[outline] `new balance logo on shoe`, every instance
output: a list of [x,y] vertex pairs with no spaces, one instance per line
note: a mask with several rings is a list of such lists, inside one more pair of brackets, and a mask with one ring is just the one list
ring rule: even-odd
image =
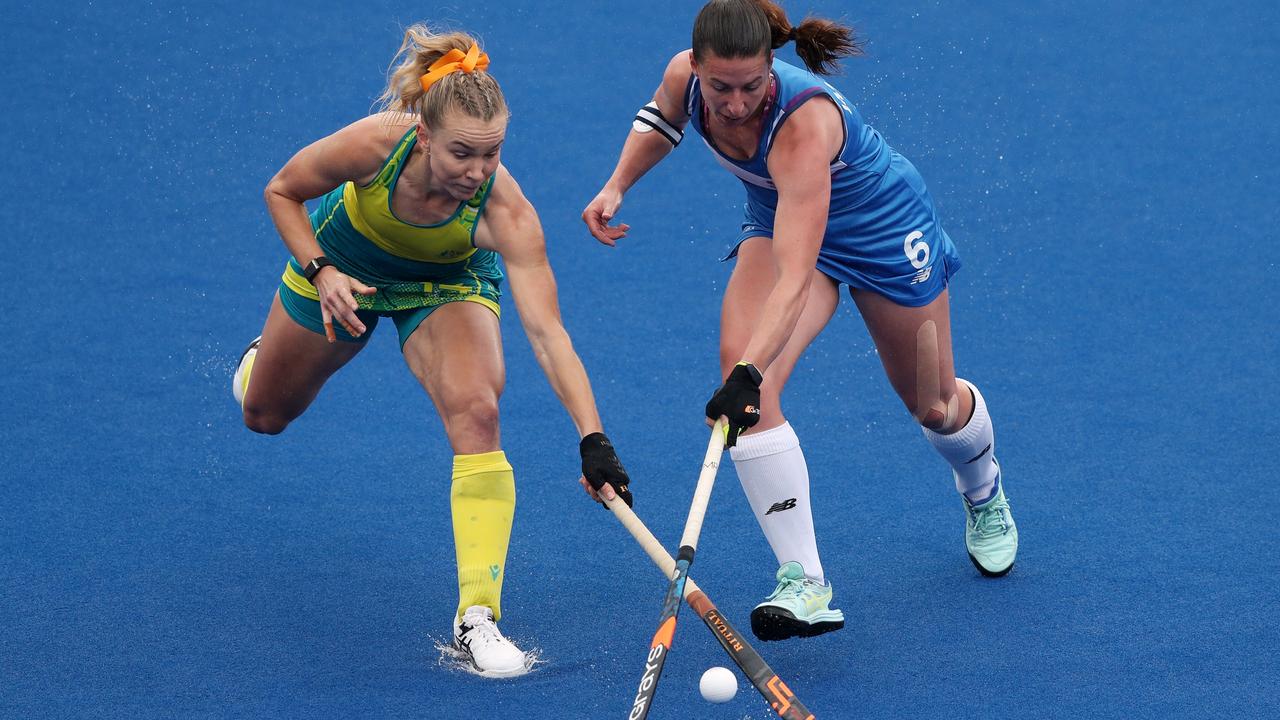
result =
[[794,509],[796,506],[797,498],[791,498],[778,503],[774,503],[766,513],[766,516],[775,512],[779,512],[787,510]]

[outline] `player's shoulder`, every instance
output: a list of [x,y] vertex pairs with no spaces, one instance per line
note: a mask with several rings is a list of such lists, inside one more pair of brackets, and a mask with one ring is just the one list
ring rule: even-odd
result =
[[787,125],[797,129],[811,130],[819,126],[826,126],[843,132],[842,109],[848,103],[839,92],[823,78],[810,70],[775,59],[773,70],[783,83],[778,102],[795,108],[787,110]]
[[475,238],[477,246],[496,251],[510,261],[513,253],[522,258],[528,252],[542,252],[543,242],[539,218],[532,204],[527,198],[515,178],[504,165],[500,164],[492,179],[492,186],[484,206],[481,225],[477,229]]
[[416,121],[402,116],[398,118],[380,113],[352,122],[310,143],[296,153],[291,163],[299,163],[310,172],[318,172],[327,179],[353,180],[365,185],[375,177],[400,141]]
[[771,171],[777,170],[775,164],[810,166],[819,161],[825,166],[839,151],[844,142],[844,125],[839,107],[831,98],[823,94],[818,94],[811,97],[790,113],[776,136],[768,155]]
[[676,53],[668,62],[663,74],[662,87],[663,92],[673,104],[683,106],[686,92],[693,74],[691,62],[692,56],[692,49]]
[[664,71],[664,78],[671,77],[687,81],[692,73],[692,49],[685,49],[674,54],[668,62]]
[[485,204],[485,214],[492,216],[500,215],[510,218],[516,218],[532,216],[536,218],[536,212],[517,181],[505,165],[500,163],[493,176],[491,189]]
[[490,207],[508,203],[515,199],[524,198],[523,193],[514,176],[503,163],[499,163],[492,177],[492,185],[486,205]]
[[400,113],[376,113],[349,123],[325,139],[345,149],[363,154],[371,154],[385,156],[403,140],[404,136],[417,122],[416,116]]
[[376,113],[348,124],[311,145],[320,161],[342,168],[349,178],[364,183],[371,181],[409,130],[416,124],[416,116],[399,113]]
[[381,150],[389,150],[399,144],[409,130],[417,126],[417,115],[400,112],[383,111],[375,113],[357,120],[338,131],[335,135],[344,135],[352,141]]

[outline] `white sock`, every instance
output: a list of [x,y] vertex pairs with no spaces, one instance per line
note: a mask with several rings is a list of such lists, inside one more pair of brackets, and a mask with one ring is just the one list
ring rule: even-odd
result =
[[943,435],[922,427],[925,436],[942,457],[952,466],[957,490],[975,504],[983,502],[995,493],[999,467],[995,459],[994,436],[991,420],[983,397],[976,387],[967,381],[957,377],[957,381],[972,391],[974,403],[973,413],[966,425],[953,434]]
[[788,422],[776,428],[740,437],[730,453],[749,503],[780,565],[792,560],[803,565],[806,576],[822,584],[825,579],[818,553],[810,503],[809,479],[806,462],[796,434]]

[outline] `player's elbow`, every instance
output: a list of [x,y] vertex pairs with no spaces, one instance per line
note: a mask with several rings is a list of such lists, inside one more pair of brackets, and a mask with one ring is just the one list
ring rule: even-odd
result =
[[283,188],[283,184],[280,180],[279,175],[275,175],[267,184],[264,188],[263,193],[264,203],[270,208],[275,200],[284,197]]
[[292,191],[284,178],[282,178],[283,172],[278,173],[268,182],[263,191],[264,202],[270,209],[276,202],[301,203],[305,200],[297,195],[299,194]]
[[280,178],[279,173],[277,173],[269,180],[263,189],[263,193],[264,201],[269,205],[272,198],[279,194]]

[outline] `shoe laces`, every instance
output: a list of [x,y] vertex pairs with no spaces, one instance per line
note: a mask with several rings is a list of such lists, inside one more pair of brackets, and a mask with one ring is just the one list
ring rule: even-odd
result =
[[462,634],[468,638],[468,642],[486,646],[492,644],[507,644],[508,642],[498,628],[495,621],[486,613],[466,613],[460,623],[471,628]]
[[1008,506],[1007,499],[1001,498],[980,510],[970,507],[969,514],[975,531],[983,537],[990,537],[1005,534],[1008,530],[1006,519],[1006,513]]
[[805,579],[793,579],[789,577],[785,577],[780,580],[778,585],[770,597],[770,600],[800,598],[804,595],[806,588]]

